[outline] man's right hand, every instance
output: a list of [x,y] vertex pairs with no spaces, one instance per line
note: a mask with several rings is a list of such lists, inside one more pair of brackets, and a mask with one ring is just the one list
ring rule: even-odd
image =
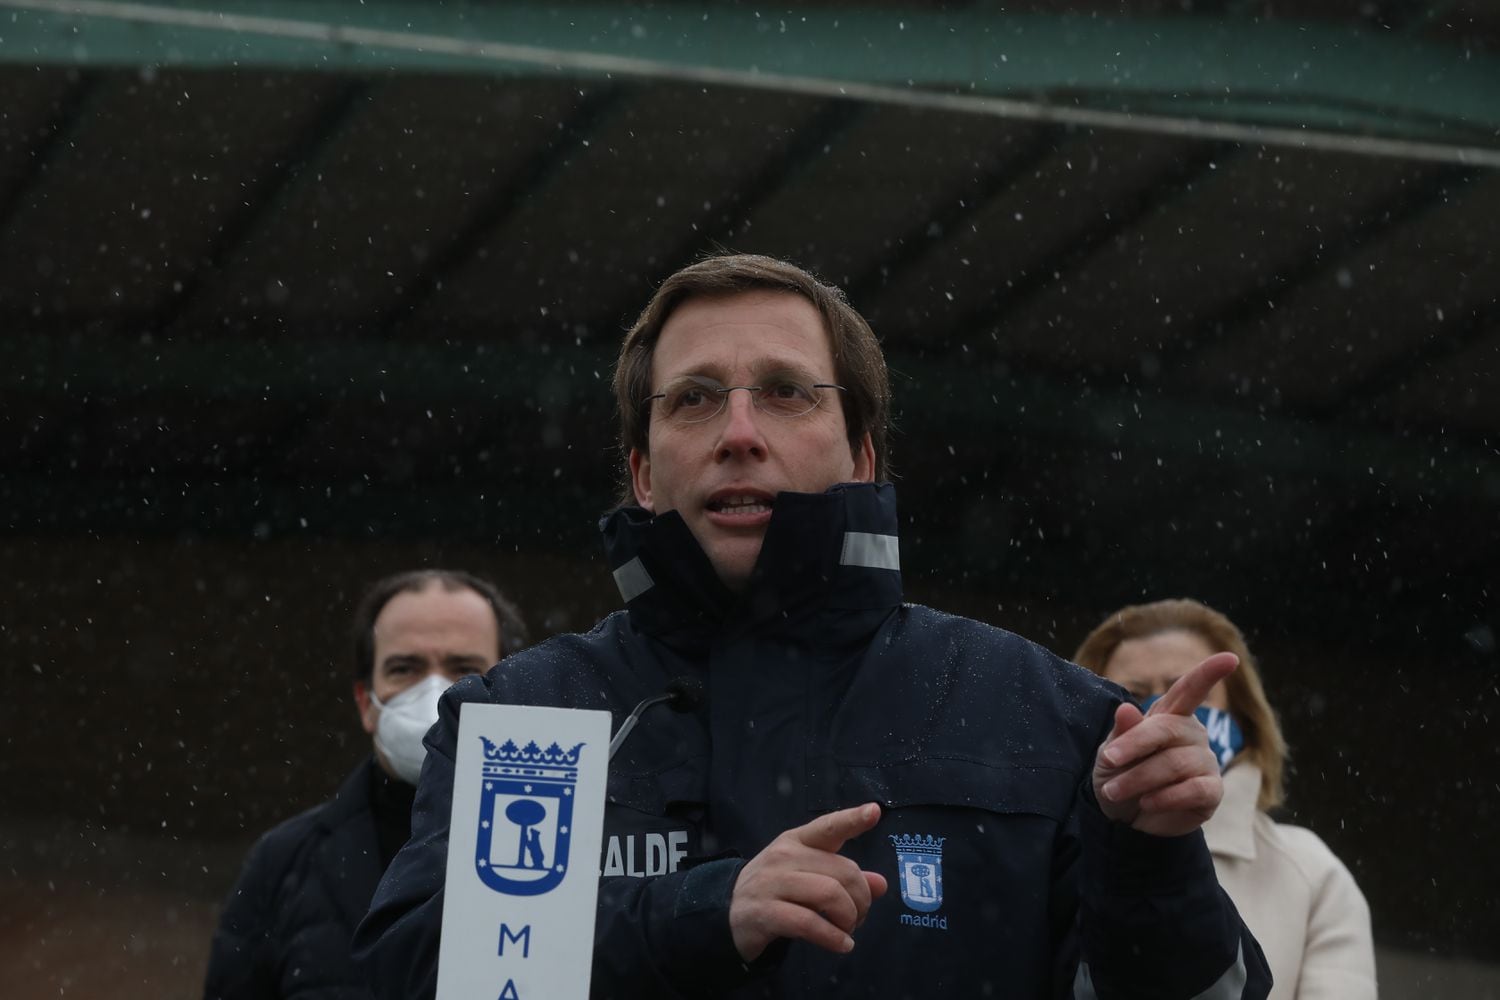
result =
[[852,932],[864,922],[872,901],[887,892],[885,876],[860,869],[855,862],[837,853],[845,842],[871,830],[880,820],[880,807],[874,802],[820,816],[804,826],[785,831],[743,867],[734,886],[729,915],[734,944],[745,962],[755,961],[776,938],[802,939],[836,953],[848,953],[854,946]]

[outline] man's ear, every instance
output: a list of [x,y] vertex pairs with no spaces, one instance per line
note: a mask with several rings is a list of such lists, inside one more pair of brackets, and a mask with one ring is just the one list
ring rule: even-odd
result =
[[637,503],[648,511],[654,513],[651,486],[651,465],[649,456],[636,448],[631,448],[628,459],[633,490]]
[[857,447],[852,449],[854,462],[853,482],[872,482],[874,478],[876,465],[876,457],[871,435],[867,431],[862,437]]
[[370,696],[369,685],[363,681],[355,681],[353,685],[354,698],[364,731],[368,734],[374,734],[379,716],[379,710],[372,701]]

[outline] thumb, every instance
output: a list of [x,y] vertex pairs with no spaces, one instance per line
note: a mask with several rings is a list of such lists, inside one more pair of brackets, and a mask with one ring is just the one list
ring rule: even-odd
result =
[[1141,722],[1145,716],[1139,708],[1130,702],[1123,702],[1116,707],[1113,728],[1105,741],[1106,745],[1128,732]]
[[1140,723],[1146,717],[1139,708],[1130,702],[1123,702],[1116,707],[1113,727],[1099,748],[1097,769],[1099,765],[1109,768],[1118,766],[1118,761],[1110,748],[1115,741]]

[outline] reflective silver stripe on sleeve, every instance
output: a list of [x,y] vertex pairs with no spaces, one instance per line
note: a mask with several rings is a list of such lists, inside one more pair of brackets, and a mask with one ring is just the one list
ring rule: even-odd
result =
[[613,577],[624,602],[628,603],[654,586],[654,582],[637,556],[613,571]]
[[1193,1000],[1239,1000],[1243,997],[1248,978],[1248,974],[1243,955],[1243,940],[1241,940],[1237,952],[1236,960],[1225,972],[1218,981],[1196,996]]
[[887,535],[846,531],[840,561],[842,565],[899,571],[898,537]]
[[[1248,975],[1243,956],[1243,941],[1240,941],[1235,961],[1214,984],[1195,996],[1191,1000],[1241,1000],[1248,979]],[[1073,1000],[1097,1000],[1097,995],[1093,987],[1087,964],[1080,962],[1073,987]]]
[[1080,962],[1073,987],[1073,1000],[1097,1000],[1097,996],[1092,986],[1091,977],[1087,963]]

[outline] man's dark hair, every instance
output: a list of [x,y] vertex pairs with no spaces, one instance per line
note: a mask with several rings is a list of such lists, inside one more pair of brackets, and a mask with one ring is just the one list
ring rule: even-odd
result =
[[471,590],[485,599],[494,612],[499,633],[500,653],[502,657],[524,648],[529,642],[526,626],[517,606],[507,598],[490,582],[462,570],[422,569],[395,574],[378,580],[366,592],[356,610],[352,630],[355,682],[370,682],[374,671],[374,642],[373,627],[376,619],[387,603],[401,592],[422,592],[435,583],[448,592]]
[[686,301],[754,291],[790,292],[806,299],[819,311],[830,344],[837,381],[848,390],[840,395],[851,451],[857,450],[866,431],[870,434],[875,454],[874,480],[878,482],[891,478],[888,448],[889,375],[880,345],[865,319],[849,304],[841,288],[825,284],[800,267],[771,257],[745,254],[725,254],[707,257],[674,273],[663,282],[626,335],[620,351],[613,380],[620,422],[620,443],[626,470],[622,502],[634,502],[627,461],[632,448],[649,455],[648,439],[650,410],[642,401],[651,394],[652,362],[657,339],[671,314]]

